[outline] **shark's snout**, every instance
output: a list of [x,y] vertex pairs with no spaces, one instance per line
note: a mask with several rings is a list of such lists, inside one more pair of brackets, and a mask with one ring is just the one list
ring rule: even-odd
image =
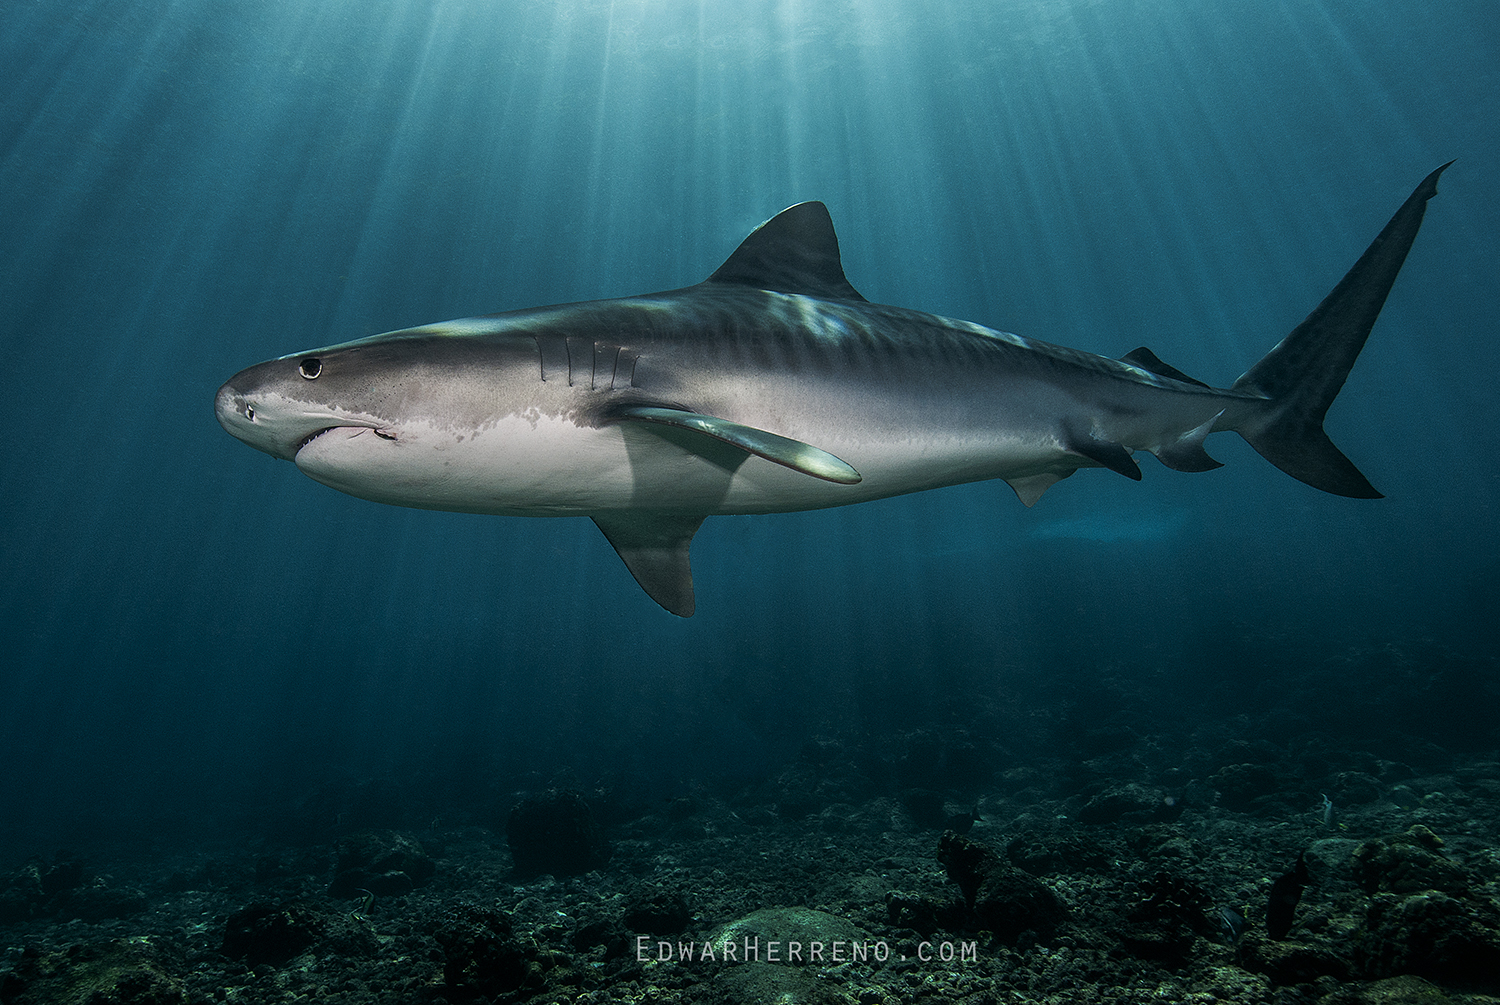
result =
[[[295,460],[302,449],[325,433],[337,428],[372,429],[379,431],[387,424],[375,416],[351,410],[334,401],[319,400],[317,395],[308,393],[319,373],[308,374],[307,359],[295,363],[296,370],[288,374],[293,365],[276,359],[241,371],[219,388],[215,397],[215,416],[225,430],[246,444],[280,459]],[[393,441],[396,433],[388,432],[382,438]]]
[[241,413],[242,401],[231,383],[226,383],[218,389],[215,398],[215,416],[223,428],[232,435],[239,437],[236,427],[236,417],[243,418]]
[[317,428],[325,428],[333,423],[324,421],[314,426],[284,407],[281,397],[264,389],[259,394],[246,390],[247,382],[242,379],[248,371],[242,371],[219,388],[215,396],[215,416],[222,427],[233,436],[248,445],[281,459],[292,460],[301,441]]

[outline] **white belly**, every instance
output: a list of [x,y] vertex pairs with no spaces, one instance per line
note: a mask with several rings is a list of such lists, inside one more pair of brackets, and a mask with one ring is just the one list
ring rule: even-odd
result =
[[297,453],[296,465],[312,479],[352,495],[383,503],[419,508],[490,514],[566,516],[635,509],[702,514],[782,512],[836,506],[981,478],[1004,477],[1037,461],[1035,446],[993,443],[854,442],[827,437],[817,444],[851,462],[864,478],[859,485],[838,485],[806,475],[689,433],[664,435],[659,428],[626,423],[602,428],[580,427],[567,418],[508,416],[477,431],[446,429],[426,423],[407,424],[390,441],[368,428],[339,428],[323,434]]

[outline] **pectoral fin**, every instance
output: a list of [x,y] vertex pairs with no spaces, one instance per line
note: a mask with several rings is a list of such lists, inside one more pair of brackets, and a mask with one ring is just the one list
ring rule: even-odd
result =
[[860,474],[851,466],[833,454],[807,443],[717,417],[677,409],[651,406],[628,406],[614,415],[617,420],[650,422],[698,432],[793,470],[834,483],[852,485],[862,481]]
[[705,518],[701,515],[683,515],[630,511],[593,516],[594,520],[638,583],[648,595],[670,613],[688,618],[694,613],[695,605],[689,550],[692,538]]
[[1022,503],[1029,508],[1035,505],[1046,490],[1072,472],[1066,474],[1048,473],[1012,478],[1006,480]]

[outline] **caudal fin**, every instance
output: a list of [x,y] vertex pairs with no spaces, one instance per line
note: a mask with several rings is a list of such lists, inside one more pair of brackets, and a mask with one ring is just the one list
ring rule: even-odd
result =
[[1237,425],[1237,431],[1266,459],[1297,479],[1329,493],[1356,498],[1381,498],[1380,494],[1323,431],[1323,419],[1361,351],[1419,229],[1427,201],[1436,194],[1438,178],[1452,160],[1427,176],[1382,230],[1360,259],[1316,309],[1273,349],[1235,382],[1232,389],[1260,394],[1270,399],[1265,409]]

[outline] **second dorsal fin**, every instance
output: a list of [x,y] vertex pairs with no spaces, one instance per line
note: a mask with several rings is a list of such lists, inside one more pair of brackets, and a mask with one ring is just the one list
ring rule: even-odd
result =
[[1141,346],[1121,357],[1121,361],[1131,364],[1154,374],[1201,387],[1209,387],[1205,383],[1189,376],[1161,360],[1149,348]]

